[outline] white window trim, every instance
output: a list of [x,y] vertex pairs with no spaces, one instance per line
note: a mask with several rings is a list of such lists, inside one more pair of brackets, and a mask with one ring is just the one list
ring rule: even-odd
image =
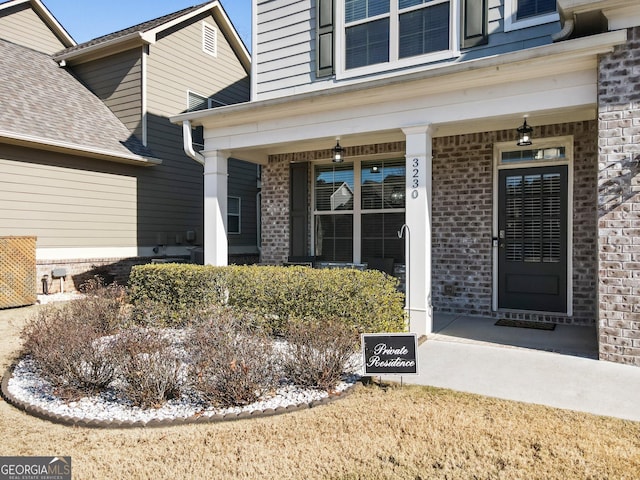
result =
[[[450,25],[449,50],[400,59],[398,58],[399,50],[399,34],[398,21],[399,17],[398,0],[390,0],[390,13],[353,22],[349,25],[354,25],[388,17],[390,18],[389,61],[352,69],[346,69],[345,9],[345,0],[336,0],[336,15],[335,46],[336,50],[335,61],[336,80],[347,79],[391,70],[404,68],[452,59],[460,56],[459,26],[460,22],[459,4],[458,0],[441,0],[450,2]],[[403,12],[425,8],[432,5],[424,4],[404,9]],[[392,21],[395,17],[396,21]]]
[[505,0],[504,5],[504,31],[507,32],[544,24],[559,21],[559,12],[555,12],[531,17],[520,20],[516,20],[517,14],[517,0]]
[[[241,225],[241,204],[242,200],[241,197],[233,196],[228,196],[227,199],[228,205],[229,203],[229,199],[237,199],[238,203],[238,213],[231,213],[228,208],[227,215],[229,217],[237,217],[238,219],[238,231],[229,231],[226,233],[236,235],[240,235],[242,230]],[[227,226],[229,223],[227,219],[227,221]]]
[[352,263],[357,264],[362,263],[362,215],[370,213],[404,213],[406,216],[406,208],[378,209],[362,209],[361,200],[361,183],[362,163],[372,160],[389,160],[400,159],[400,157],[396,157],[385,154],[372,156],[367,156],[353,160],[345,163],[353,165],[354,179],[354,209],[334,211],[316,210],[315,195],[315,168],[319,166],[324,166],[331,165],[331,162],[324,160],[312,162],[311,189],[311,242],[312,250],[315,256],[315,216],[344,214],[353,216],[353,226]]
[[[493,239],[498,238],[498,206],[499,170],[524,168],[554,165],[567,165],[567,279],[567,295],[566,316],[572,317],[573,313],[573,192],[574,175],[573,168],[573,154],[574,136],[564,136],[562,137],[552,137],[535,140],[533,146],[517,147],[513,141],[494,144],[493,181]],[[528,150],[542,148],[553,148],[556,147],[565,147],[565,159],[544,160],[531,162],[518,162],[506,164],[501,163],[502,153],[508,151]],[[493,276],[492,311],[498,311],[498,245],[494,242],[493,249]],[[563,312],[529,312],[563,316]]]
[[[218,31],[216,27],[208,23],[203,21],[202,24],[202,48],[203,52],[214,57],[217,57],[218,51]],[[212,51],[207,48],[207,40],[206,42],[207,34],[207,30],[211,30],[214,40],[214,47]]]

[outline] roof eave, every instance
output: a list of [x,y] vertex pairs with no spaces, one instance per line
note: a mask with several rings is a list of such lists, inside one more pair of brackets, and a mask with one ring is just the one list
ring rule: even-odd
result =
[[51,57],[58,62],[65,62],[70,63],[80,61],[91,58],[95,59],[130,49],[145,44],[154,43],[149,40],[149,36],[145,35],[144,32],[132,32],[131,34],[101,43],[89,46],[85,48],[69,52],[55,54]]
[[[291,104],[304,103],[309,111],[323,108],[328,104],[349,95],[350,101],[356,101],[355,97],[362,96],[363,101],[371,101],[367,96],[367,91],[416,82],[443,82],[443,88],[447,88],[451,78],[467,77],[471,83],[476,76],[482,79],[487,79],[487,72],[498,72],[503,68],[516,65],[522,71],[541,68],[537,60],[547,62],[553,57],[562,59],[568,56],[572,62],[580,62],[587,56],[591,57],[611,51],[613,47],[626,41],[626,31],[615,31],[514,52],[431,68],[401,75],[391,76],[315,91],[288,96],[255,101],[176,115],[170,118],[171,123],[180,123],[189,121],[196,125],[208,123],[223,127],[257,119],[257,111],[261,119],[279,118],[291,111]],[[402,96],[405,89],[395,89],[395,94]],[[385,99],[389,100],[388,92]]]
[[131,153],[132,154],[124,154],[104,149],[73,144],[69,142],[49,139],[45,139],[23,134],[17,134],[13,132],[0,131],[0,143],[15,145],[25,147],[35,148],[41,150],[64,153],[101,160],[119,163],[148,167],[162,164],[162,160],[150,157],[145,157]]

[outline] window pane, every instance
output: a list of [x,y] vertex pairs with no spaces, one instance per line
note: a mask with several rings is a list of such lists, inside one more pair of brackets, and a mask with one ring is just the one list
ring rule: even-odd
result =
[[345,20],[347,23],[384,14],[389,12],[389,0],[345,0]]
[[525,162],[540,161],[557,160],[566,158],[566,147],[554,147],[552,148],[546,148],[512,151],[502,152],[501,157],[501,163],[506,164]]
[[240,213],[240,198],[236,197],[228,197],[228,214],[231,215],[239,215]]
[[376,209],[405,208],[405,160],[397,160],[395,161],[379,161],[363,162],[361,173],[362,197],[361,204],[363,210]]
[[399,8],[402,9],[418,5],[425,3],[427,3],[432,0],[399,0]]
[[397,233],[401,228],[405,220],[405,213],[378,213],[374,214],[362,214],[362,259],[366,262],[368,258],[394,258],[395,263],[404,263],[404,239],[399,238]]
[[556,0],[518,0],[517,17],[518,20],[523,18],[554,12],[556,11]]
[[240,217],[238,216],[228,216],[228,232],[231,233],[240,233]]
[[315,233],[315,254],[319,259],[327,261],[334,261],[351,262],[353,258],[353,215],[349,214],[343,214],[339,215],[320,215],[316,216]]
[[354,179],[353,166],[349,164],[334,166],[322,166],[316,168],[315,189],[315,211],[353,210],[353,199]]
[[346,28],[346,68],[350,69],[389,61],[389,18],[383,19],[352,27]]
[[447,2],[400,15],[400,39],[399,57],[404,58],[449,49],[449,14],[450,8]]

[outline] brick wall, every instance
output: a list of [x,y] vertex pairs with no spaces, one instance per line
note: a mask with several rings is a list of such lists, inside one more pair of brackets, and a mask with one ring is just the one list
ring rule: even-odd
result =
[[493,153],[494,142],[515,141],[515,130],[481,133],[439,138],[433,140],[433,251],[432,300],[435,311],[505,318],[577,324],[595,324],[597,287],[596,221],[594,213],[596,206],[597,161],[596,122],[580,122],[568,124],[539,126],[534,129],[534,138],[574,135],[573,274],[573,317],[527,313],[501,312],[495,313],[491,311],[492,289]]
[[599,347],[601,359],[640,366],[640,174],[639,170],[640,154],[640,27],[628,30],[627,45],[616,47],[613,53],[602,56],[599,67],[599,253],[600,268],[599,291]]
[[[435,311],[518,319],[594,325],[596,320],[597,294],[597,223],[595,213],[597,202],[597,126],[595,121],[536,127],[533,135],[539,138],[574,135],[574,204],[573,208],[574,236],[573,265],[574,299],[574,313],[572,317],[523,313],[495,313],[491,311],[492,287],[493,153],[494,142],[515,141],[515,130],[454,136],[433,139],[433,245],[432,300]],[[309,161],[330,158],[330,150],[270,156],[263,178],[263,263],[278,264],[286,260],[288,253],[288,197],[289,163],[300,161]],[[404,156],[405,142],[362,146],[347,149],[346,157],[383,153]]]
[[[65,269],[67,274],[62,285],[65,292],[78,291],[82,284],[97,275],[102,277],[109,283],[114,281],[121,285],[127,285],[132,266],[151,263],[152,259],[148,257],[133,257],[129,258],[110,258],[76,259],[53,261],[38,260],[36,267],[37,273],[37,294],[43,293],[43,276],[48,275],[48,287],[50,295],[61,291],[60,279],[51,277],[54,269]],[[188,261],[188,257],[170,257],[179,258],[183,261]]]

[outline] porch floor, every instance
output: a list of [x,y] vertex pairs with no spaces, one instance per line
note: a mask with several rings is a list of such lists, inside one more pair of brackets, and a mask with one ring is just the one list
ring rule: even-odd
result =
[[427,337],[437,340],[483,344],[491,344],[540,350],[595,359],[598,357],[597,331],[596,326],[557,325],[554,330],[543,330],[502,326],[495,326],[496,318],[476,317],[444,313],[434,313],[434,332]]
[[[418,375],[408,375],[401,377],[404,383],[439,387],[504,399],[544,405],[552,407],[640,421],[640,367],[597,360],[596,327],[587,327],[558,325],[554,331],[495,326],[495,319],[440,314],[435,316],[434,331],[418,349]],[[400,376],[383,376],[384,381],[401,381]]]

